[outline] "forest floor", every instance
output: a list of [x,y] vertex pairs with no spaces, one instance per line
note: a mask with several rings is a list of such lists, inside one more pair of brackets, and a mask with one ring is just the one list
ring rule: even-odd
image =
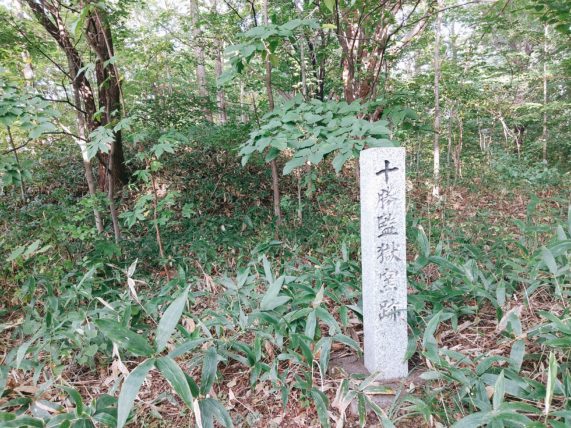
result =
[[[544,270],[533,278],[520,272],[516,278],[512,276],[519,256],[522,268],[552,236],[555,225],[566,220],[568,205],[568,177],[556,185],[532,187],[525,181],[507,181],[498,176],[488,178],[473,176],[445,186],[441,200],[432,199],[427,180],[411,175],[408,192],[409,229],[422,230],[430,241],[431,253],[454,261],[464,276],[453,276],[455,270],[435,263],[423,263],[417,232],[409,236],[409,299],[417,318],[412,325],[411,335],[418,343],[410,362],[411,373],[444,373],[425,348],[427,337],[424,328],[434,314],[444,308],[450,315],[435,327],[433,335],[440,350],[455,368],[486,375],[488,386],[497,379],[478,364],[485,358],[489,367],[508,368],[517,357],[514,343],[521,339],[528,359],[521,356],[519,377],[546,384],[544,349],[536,339],[524,333],[543,323],[541,310],[561,315],[567,303],[546,284],[552,280]],[[268,172],[257,164],[241,169],[236,158],[224,152],[203,150],[172,159],[168,174],[159,178],[159,185],[179,193],[192,215],[162,229],[169,257],[166,264],[157,263],[153,231],[145,226],[128,230],[121,257],[127,266],[137,258],[142,280],[140,294],[152,285],[156,290],[177,276],[177,268],[182,264],[191,274],[195,296],[181,324],[189,335],[200,329],[215,330],[221,340],[239,341],[254,346],[255,334],[233,331],[233,324],[205,327],[218,317],[230,319],[224,301],[228,292],[223,277],[237,278],[239,269],[263,253],[270,255],[278,269],[320,268],[318,263],[346,251],[357,270],[347,289],[359,294],[359,229],[357,191],[353,172],[349,167],[338,177],[320,171],[313,184],[315,189],[310,196],[301,194],[303,221],[297,218],[297,181],[294,176],[283,180],[285,221],[277,240],[270,214],[271,205]],[[34,403],[57,402],[69,408],[74,406],[53,383],[60,383],[77,389],[86,402],[105,393],[116,394],[121,373],[134,368],[142,359],[132,357],[124,359],[97,354],[90,362],[74,360],[72,353],[56,368],[46,348],[31,358],[42,363],[27,370],[11,369],[7,379],[8,392],[0,398],[0,409],[12,409],[24,398],[34,397]],[[301,388],[290,390],[285,408],[279,390],[270,381],[249,382],[253,371],[238,361],[230,360],[220,365],[217,380],[209,394],[224,404],[237,426],[290,427],[319,426],[319,413]],[[465,415],[458,401],[463,387],[449,370],[448,375],[427,377],[431,383],[413,376],[403,383],[399,401],[385,411],[398,427],[447,425]],[[138,395],[135,426],[161,427],[192,426],[194,418],[156,370],[151,372]],[[1,350],[4,358],[21,348],[27,337],[13,332],[34,316],[14,310],[23,297],[24,269],[13,264],[3,274]],[[332,365],[325,377],[311,368],[312,383],[329,397],[331,417],[347,426],[360,426],[359,413],[347,411],[337,394],[348,375]],[[362,344],[362,325],[357,313],[351,312],[342,319],[338,303],[326,294],[324,304],[342,328],[344,335]],[[289,384],[299,383],[303,374],[287,359],[277,365]],[[178,357],[177,361],[191,377],[200,378],[200,368],[193,353]],[[358,354],[343,343],[333,342],[331,359]],[[43,206],[63,204],[53,192],[44,190],[36,196]],[[266,362],[273,360],[280,351],[266,340],[261,351]],[[18,221],[39,221],[39,210],[29,207]],[[472,271],[486,290],[473,292],[476,286],[463,283]],[[381,426],[378,418],[370,411],[366,426]],[[68,250],[71,259],[61,261],[66,267],[82,259]],[[65,240],[54,241],[52,251],[68,248]],[[529,285],[537,280],[541,283],[529,294]],[[172,210],[182,212],[184,203],[176,204]],[[488,399],[493,395],[493,386],[488,387]],[[312,348],[318,361],[320,351]],[[521,325],[518,331],[513,315]]]

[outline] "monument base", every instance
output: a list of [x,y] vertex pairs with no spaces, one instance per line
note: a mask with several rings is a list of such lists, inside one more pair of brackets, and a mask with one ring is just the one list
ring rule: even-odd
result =
[[[412,370],[406,378],[382,380],[374,382],[374,385],[382,387],[380,392],[368,395],[372,401],[384,410],[387,410],[394,405],[408,393],[412,392],[426,382],[420,376],[422,372],[417,370]],[[330,363],[330,372],[334,374],[338,374],[346,378],[352,375],[360,375],[369,376],[370,372],[365,367],[363,358],[352,355],[348,356],[332,356]],[[358,415],[358,405],[356,399],[351,404],[349,408],[353,415]]]

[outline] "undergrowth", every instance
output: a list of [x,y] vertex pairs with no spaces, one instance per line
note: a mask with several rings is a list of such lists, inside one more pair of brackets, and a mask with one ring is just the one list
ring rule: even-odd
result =
[[[92,206],[103,203],[68,191],[82,186],[81,173],[59,162],[66,148],[55,146],[40,170],[51,171],[57,180],[35,175],[27,190],[34,197],[24,205],[15,198],[2,198],[3,236],[0,240],[2,259],[2,348],[6,350],[0,366],[0,419],[2,426],[135,426],[232,425],[365,426],[547,426],[562,427],[571,425],[569,355],[571,328],[568,301],[571,278],[571,213],[564,191],[568,176],[541,166],[529,168],[512,156],[509,162],[478,164],[485,172],[474,185],[475,172],[451,182],[441,202],[428,199],[421,180],[410,180],[408,216],[409,342],[407,357],[416,381],[404,381],[392,407],[383,410],[373,398],[388,391],[371,376],[350,375],[334,367],[337,357],[361,354],[362,342],[358,205],[355,179],[350,167],[336,176],[326,164],[305,177],[283,179],[285,222],[277,228],[271,217],[270,171],[255,159],[243,170],[233,147],[247,135],[248,128],[230,127],[206,131],[198,127],[186,134],[157,142],[153,135],[141,139],[146,155],[133,158],[132,168],[140,172],[123,195],[124,239],[119,244],[97,237],[91,225]],[[153,215],[153,190],[161,204]],[[47,189],[42,183],[60,183]],[[156,229],[162,242],[161,256]]]

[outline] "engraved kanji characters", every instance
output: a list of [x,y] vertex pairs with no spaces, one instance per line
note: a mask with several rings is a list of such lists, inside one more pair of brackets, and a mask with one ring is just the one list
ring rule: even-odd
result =
[[390,168],[390,160],[384,160],[385,168],[376,172],[376,176],[383,175],[385,183],[377,193],[376,237],[378,238],[376,246],[377,250],[376,253],[379,266],[377,271],[381,287],[379,291],[382,298],[379,309],[379,319],[390,318],[396,321],[398,312],[396,301],[396,295],[399,283],[398,277],[399,272],[390,265],[403,259],[401,244],[397,243],[394,239],[399,233],[397,221],[394,210],[397,199],[389,183],[389,173],[400,169],[396,167]]
[[390,241],[392,242],[381,242],[377,247],[377,258],[381,264],[382,263],[396,261],[401,261],[400,254],[399,256],[400,250],[400,244]]
[[382,213],[381,215],[377,216],[377,220],[378,238],[389,235],[397,235],[396,222],[391,211],[386,213]]
[[382,210],[388,209],[396,200],[393,193],[388,187],[387,189],[381,189],[378,193],[378,200],[377,202],[381,209]]

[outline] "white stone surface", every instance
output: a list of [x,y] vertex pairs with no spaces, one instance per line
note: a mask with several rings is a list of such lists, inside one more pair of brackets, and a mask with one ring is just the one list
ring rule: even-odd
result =
[[361,212],[361,233],[364,331],[364,365],[371,373],[380,372],[379,380],[407,377],[408,373],[408,364],[404,359],[408,343],[407,330],[406,228],[405,179],[405,148],[371,148],[361,152],[360,160]]

